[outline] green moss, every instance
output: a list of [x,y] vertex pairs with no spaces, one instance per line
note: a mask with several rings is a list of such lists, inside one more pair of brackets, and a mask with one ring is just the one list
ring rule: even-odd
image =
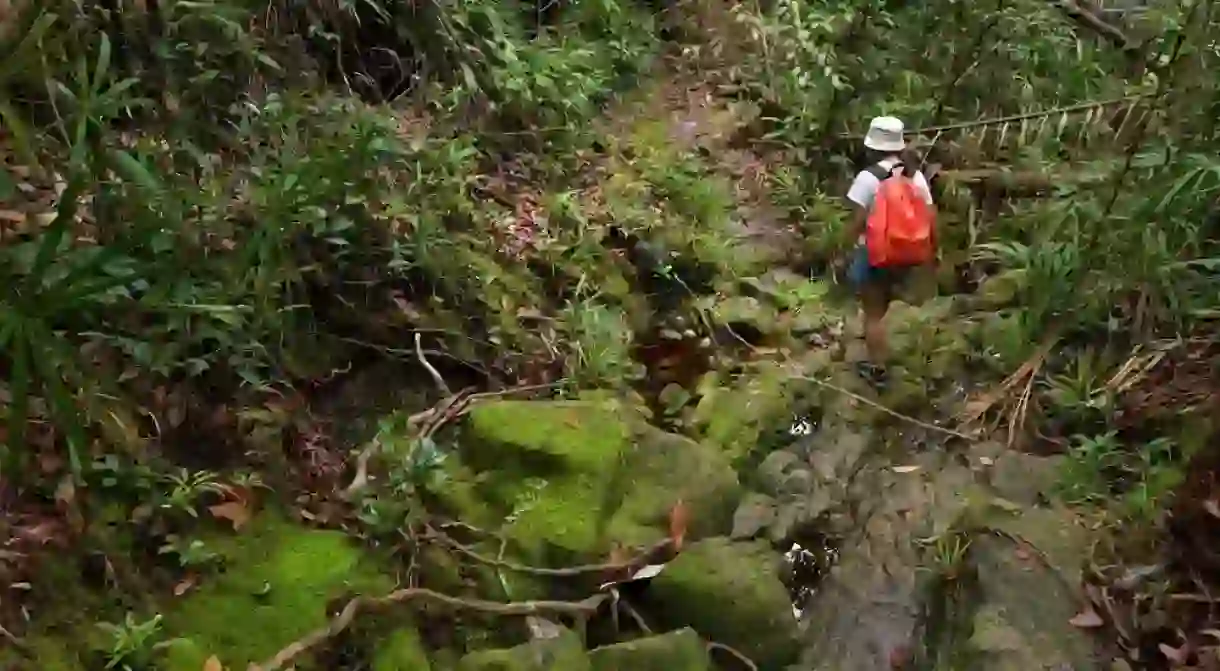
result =
[[395,631],[377,647],[373,663],[373,671],[429,671],[431,667],[424,647],[417,630],[413,627],[404,627]]
[[509,649],[480,651],[465,655],[457,665],[457,671],[591,671],[589,659],[581,641],[574,633],[565,630],[559,637],[548,639],[541,639]]
[[209,655],[217,655],[227,668],[240,668],[265,660],[286,644],[326,623],[328,601],[352,593],[382,593],[393,587],[390,579],[377,571],[362,556],[362,551],[342,533],[303,528],[269,513],[261,515],[239,535],[216,538],[209,542],[225,557],[226,570],[206,583],[166,614],[166,633],[189,640],[173,649],[169,671],[198,671]]
[[[603,508],[604,477],[631,446],[624,425],[611,402],[569,402],[539,403],[508,401],[477,406],[471,414],[472,428],[497,455],[498,463],[482,463],[485,468],[497,468],[501,487],[495,496],[505,503],[519,508],[516,522],[512,525],[511,536],[532,553],[541,550],[543,543],[550,543],[575,552],[584,551],[598,544],[596,524],[591,523],[596,512]],[[547,481],[540,490],[528,491],[521,485],[532,474]],[[516,455],[500,452],[506,446],[516,449]],[[469,455],[473,461],[482,462],[482,455]]]
[[603,551],[610,540],[631,544],[655,542],[671,508],[680,496],[695,508],[693,517],[710,533],[712,525],[726,520],[738,492],[736,478],[724,456],[712,448],[647,426],[641,413],[628,404],[613,400],[562,402],[505,401],[477,406],[470,415],[475,442],[463,448],[463,456],[480,474],[484,494],[516,517],[509,527],[509,536],[531,557],[555,547],[569,554],[586,555]]
[[29,649],[29,657],[24,656],[11,647],[0,649],[0,669],[37,669],[41,671],[85,671],[86,667],[74,650],[78,642],[66,636],[62,638],[40,635],[33,637],[27,637],[25,641]]
[[793,395],[788,385],[791,375],[778,364],[768,362],[759,366],[729,386],[701,388],[702,397],[691,418],[701,430],[703,439],[724,451],[732,459],[742,458],[758,443],[760,436],[778,424],[787,422]]
[[705,638],[735,647],[758,663],[760,668],[781,668],[792,661],[797,652],[796,625],[787,591],[778,576],[777,557],[765,543],[733,543],[723,538],[713,538],[693,544],[678,555],[650,585],[647,598],[658,624],[668,628],[692,627]]
[[711,661],[706,648],[694,630],[688,628],[669,633],[598,648],[589,653],[593,671],[711,671]]

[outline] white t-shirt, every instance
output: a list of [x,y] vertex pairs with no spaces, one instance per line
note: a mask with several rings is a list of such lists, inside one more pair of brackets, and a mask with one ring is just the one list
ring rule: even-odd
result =
[[[870,209],[882,181],[868,170],[862,170],[856,176],[847,194],[847,199],[867,210]],[[929,185],[921,171],[916,171],[915,176],[912,178],[917,190],[922,194],[927,204],[932,205],[933,199]],[[898,157],[892,156],[879,161],[878,165],[888,170],[892,170],[899,161]],[[862,234],[857,241],[862,244],[865,240]]]

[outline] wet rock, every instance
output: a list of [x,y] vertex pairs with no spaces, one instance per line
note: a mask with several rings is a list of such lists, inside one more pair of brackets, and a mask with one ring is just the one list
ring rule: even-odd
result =
[[694,630],[687,628],[662,635],[649,637],[598,648],[589,653],[593,671],[712,671],[711,661],[705,645]]
[[786,450],[777,450],[767,455],[759,466],[758,471],[758,486],[766,493],[776,495],[783,493],[785,489],[785,482],[789,475],[800,468],[800,459],[797,454]]
[[468,654],[459,661],[456,671],[592,671],[591,661],[580,639],[576,634],[565,629],[560,636],[554,638],[540,639],[509,649],[480,651]]
[[977,536],[971,546],[970,557],[978,573],[981,602],[975,614],[973,632],[969,644],[980,661],[980,668],[1002,671],[1056,671],[1061,668],[1082,671],[1102,668],[1089,632],[1067,623],[1079,611],[1081,602],[1074,588],[1087,553],[1088,535],[1069,512],[1045,508],[1030,508],[995,524],[1002,533]]
[[866,431],[842,424],[826,426],[822,431],[806,440],[801,441],[794,449],[807,455],[820,482],[827,483],[848,480],[857,467],[868,446],[870,436]]
[[797,652],[796,623],[792,615],[789,593],[779,578],[779,558],[762,542],[735,543],[726,538],[712,538],[693,544],[678,555],[650,585],[647,596],[651,612],[656,614],[656,622],[666,628],[691,627],[706,639],[730,645],[753,659],[763,669],[778,668],[792,661]]
[[993,487],[1001,497],[1022,505],[1034,505],[1048,498],[1059,479],[1063,462],[1063,457],[1042,457],[1009,450],[995,460],[990,479]]
[[782,496],[799,496],[807,494],[813,490],[815,483],[815,478],[812,472],[805,468],[794,468],[784,476],[779,486],[779,494]]
[[928,575],[920,569],[922,557],[915,541],[945,531],[966,509],[973,476],[969,470],[947,461],[900,473],[881,463],[870,467],[851,484],[853,519],[847,520],[840,531],[854,530],[854,535],[840,546],[839,560],[826,576],[805,609],[806,647],[802,655],[802,669],[834,671],[872,671],[891,668],[892,657],[912,648],[920,626],[921,596]]
[[810,494],[803,497],[796,497],[780,504],[773,522],[768,529],[770,540],[775,543],[791,540],[793,536],[817,522],[832,506],[836,500],[832,493],[834,489],[827,487],[817,489]]
[[732,530],[730,537],[735,540],[746,540],[754,538],[771,526],[775,520],[777,503],[773,498],[763,494],[752,493],[746,496],[734,514]]
[[664,536],[671,508],[682,499],[690,512],[688,539],[728,532],[740,493],[737,478],[725,455],[713,447],[649,426],[637,409],[615,400],[557,402],[505,401],[480,405],[470,412],[472,438],[462,446],[462,460],[474,473],[480,498],[503,516],[515,511],[515,519],[507,534],[530,556],[552,547],[580,556],[602,555],[613,540],[627,545],[649,545]]

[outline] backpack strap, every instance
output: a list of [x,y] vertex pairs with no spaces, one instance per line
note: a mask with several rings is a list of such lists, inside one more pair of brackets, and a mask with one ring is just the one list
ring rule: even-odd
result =
[[899,162],[887,169],[879,163],[871,165],[865,170],[868,172],[880,181],[884,181],[893,176],[893,170],[903,167],[903,163]]

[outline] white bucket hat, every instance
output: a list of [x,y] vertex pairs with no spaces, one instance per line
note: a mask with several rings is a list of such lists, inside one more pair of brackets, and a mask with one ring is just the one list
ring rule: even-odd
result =
[[906,147],[903,137],[904,126],[902,121],[894,117],[876,117],[871,121],[864,140],[865,147],[879,151],[888,152],[900,152]]

